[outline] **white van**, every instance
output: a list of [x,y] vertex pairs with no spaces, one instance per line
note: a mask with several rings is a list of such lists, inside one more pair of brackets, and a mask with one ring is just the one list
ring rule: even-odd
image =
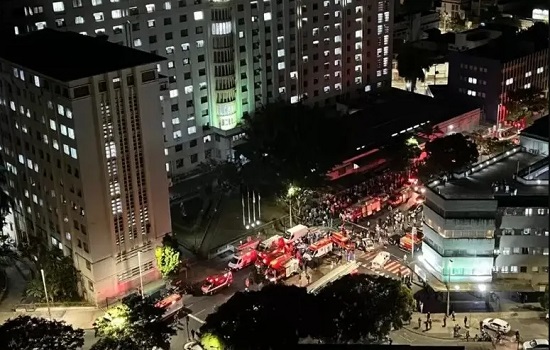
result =
[[370,266],[374,269],[382,269],[389,260],[390,258],[390,254],[391,253],[383,251],[385,252],[380,252],[372,261]]
[[300,238],[306,236],[309,231],[308,227],[304,225],[297,225],[293,227],[287,230],[286,230],[284,239],[285,238],[288,242],[293,242]]

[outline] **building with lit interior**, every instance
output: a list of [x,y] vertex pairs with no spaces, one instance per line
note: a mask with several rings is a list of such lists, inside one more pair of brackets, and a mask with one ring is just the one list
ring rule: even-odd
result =
[[426,200],[424,204],[424,239],[422,248],[424,265],[441,283],[471,286],[479,283],[490,284],[493,290],[543,290],[548,284],[549,227],[548,188],[549,163],[548,158],[548,126],[549,116],[541,119],[522,133],[520,146],[477,164],[463,172],[454,174],[454,179],[435,181],[426,185]]
[[137,0],[133,1],[107,0],[49,0],[38,3],[30,0],[7,0],[0,3],[0,23],[5,33],[19,34],[47,27],[72,31],[92,36],[104,35],[112,42],[164,56],[168,60],[158,63],[157,70],[164,78],[162,85],[169,93],[163,97],[163,120],[166,160],[166,168],[171,175],[184,174],[204,160],[224,160],[233,155],[232,143],[242,138],[238,126],[242,116],[271,101],[281,98],[294,102],[303,99],[312,104],[332,103],[341,95],[347,96],[391,86],[391,72],[393,16],[393,0],[341,0],[307,1],[288,0],[266,1],[228,0]]
[[[167,177],[164,169],[162,128],[159,120],[161,109],[159,98],[160,82],[156,67],[164,58],[95,38],[47,29],[4,42],[0,49],[0,116],[2,157],[6,164],[9,192],[15,203],[14,214],[20,240],[60,250],[72,259],[81,276],[81,291],[87,300],[100,301],[139,286],[140,276],[146,281],[159,277],[155,264],[154,249],[171,229]],[[84,65],[85,60],[94,64]]]

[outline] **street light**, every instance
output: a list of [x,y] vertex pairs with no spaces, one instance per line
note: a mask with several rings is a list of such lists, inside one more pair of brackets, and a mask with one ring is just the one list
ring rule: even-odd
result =
[[[451,273],[453,260],[449,259],[448,262],[448,274],[447,293],[447,315],[450,315],[450,291]],[[459,286],[455,286],[455,288],[456,290],[456,287],[460,287]]]
[[287,193],[287,197],[289,201],[289,211],[290,227],[293,227],[292,210],[292,204],[291,200],[294,195],[296,194],[299,189],[299,188],[292,185],[289,186]]
[[487,288],[486,285],[482,284],[478,285],[478,287],[479,291],[483,293],[485,292]]
[[141,251],[138,251],[138,259],[139,271],[140,285],[140,289],[142,298],[144,297],[143,282],[142,266],[141,261]]
[[52,320],[51,311],[50,307],[49,298],[46,285],[45,273],[43,269],[41,269],[41,275],[44,289],[47,306],[48,314],[50,321]]

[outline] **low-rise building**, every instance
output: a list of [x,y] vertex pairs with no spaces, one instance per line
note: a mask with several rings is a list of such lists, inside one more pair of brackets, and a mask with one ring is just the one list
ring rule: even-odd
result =
[[519,146],[477,164],[459,173],[455,173],[451,179],[442,179],[426,184],[424,210],[422,258],[423,266],[441,282],[455,289],[477,289],[476,284],[491,284],[491,290],[539,291],[544,289],[548,284],[549,224],[548,190],[549,160],[539,151],[543,146],[533,146],[534,142],[545,145],[546,153],[548,148],[548,117],[545,117],[523,132]]

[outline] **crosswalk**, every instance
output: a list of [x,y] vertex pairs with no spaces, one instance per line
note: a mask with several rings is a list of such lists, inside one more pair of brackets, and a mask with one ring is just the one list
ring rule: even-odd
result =
[[[411,270],[393,257],[391,257],[382,270],[378,271],[374,271],[379,275],[387,277],[393,277],[401,275],[403,277],[411,274]],[[365,264],[362,265],[370,269],[370,262],[378,255],[379,251],[364,252],[360,251],[361,252],[356,253],[356,258]]]

